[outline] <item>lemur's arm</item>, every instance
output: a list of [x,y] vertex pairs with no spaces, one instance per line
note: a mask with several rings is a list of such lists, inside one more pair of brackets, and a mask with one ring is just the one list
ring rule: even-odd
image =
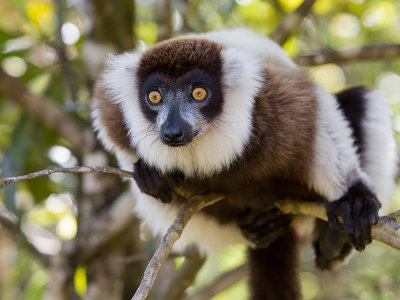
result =
[[327,212],[330,228],[343,229],[347,233],[349,240],[357,250],[362,251],[367,244],[371,242],[371,226],[378,222],[378,210],[381,205],[376,196],[373,188],[367,175],[362,171],[352,135],[352,130],[337,106],[336,100],[321,89],[317,89],[316,93],[318,97],[319,105],[316,140],[309,182],[309,186],[328,199]]

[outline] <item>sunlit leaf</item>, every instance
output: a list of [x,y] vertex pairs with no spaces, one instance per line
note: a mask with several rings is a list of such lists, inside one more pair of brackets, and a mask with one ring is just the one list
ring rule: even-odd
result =
[[0,0],[0,33],[3,29],[6,32],[15,34],[16,33],[20,31],[22,26],[25,22],[25,20],[22,14],[17,10],[15,8],[9,1],[4,0]]
[[47,272],[41,269],[33,273],[28,282],[23,294],[22,300],[39,300],[43,299],[44,288],[48,281],[48,276]]
[[68,213],[63,215],[63,216],[58,222],[56,229],[57,235],[63,240],[69,240],[75,237],[75,236],[77,232],[77,225],[76,218],[70,213]]
[[294,57],[298,55],[300,51],[300,50],[297,43],[296,42],[297,39],[293,36],[292,37],[288,39],[282,47],[285,51],[290,57]]
[[282,8],[287,12],[289,12],[297,8],[303,1],[304,0],[279,0],[279,2]]
[[317,1],[316,1],[312,8],[313,12],[317,14],[318,15],[324,15],[328,13],[335,8],[337,4],[335,2],[337,1],[327,0],[319,0]]
[[55,224],[59,219],[62,214],[55,213],[50,211],[44,207],[37,207],[35,208],[30,210],[27,216],[29,222],[33,223],[40,226],[49,226]]
[[246,280],[243,280],[225,290],[212,298],[210,299],[215,300],[238,300],[249,299],[249,289]]
[[370,29],[376,30],[383,27],[391,26],[397,20],[397,16],[395,8],[392,2],[386,1],[379,1],[381,2],[376,2],[370,5],[368,9],[362,14],[361,19],[363,25]]
[[33,25],[42,32],[49,36],[53,34],[55,27],[55,23],[54,6],[53,2],[46,0],[26,0],[26,11],[29,18]]
[[157,24],[153,22],[147,22],[145,23],[140,23],[135,26],[135,32],[136,34],[138,39],[143,40],[146,44],[151,45],[155,44],[157,40]]
[[85,295],[87,287],[87,281],[86,270],[84,267],[80,266],[76,269],[76,271],[74,275],[74,283],[76,292],[82,297]]
[[323,66],[314,67],[310,69],[310,73],[312,77],[317,83],[322,85],[328,92],[333,93],[337,92],[343,89],[345,82],[345,76],[341,68],[334,64],[321,65]]
[[[267,35],[271,33],[275,26],[278,20],[274,10],[270,4],[265,1],[256,0],[245,6],[237,6],[235,11],[239,19],[243,24],[243,25],[248,27],[261,34]],[[261,26],[259,25],[264,24]]]
[[359,21],[357,17],[351,14],[338,13],[331,20],[329,27],[331,32],[342,38],[352,38],[358,35],[360,30],[360,26]]

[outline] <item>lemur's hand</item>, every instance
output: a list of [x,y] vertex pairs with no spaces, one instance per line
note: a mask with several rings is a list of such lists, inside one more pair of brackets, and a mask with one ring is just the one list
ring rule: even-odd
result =
[[261,211],[249,210],[239,217],[238,221],[238,225],[244,237],[251,242],[258,248],[266,248],[277,239],[288,231],[292,220],[291,216],[282,214],[280,210],[276,208],[273,208],[268,211]]
[[[327,212],[329,224],[333,228],[344,230],[348,236],[350,241],[354,246],[356,250],[360,251],[364,250],[365,246],[372,242],[371,231],[371,226],[374,225],[378,222],[378,211],[381,205],[376,196],[362,182],[358,182],[350,187],[346,194],[338,200],[327,203]],[[338,217],[342,217],[342,223],[339,222]]]
[[161,174],[157,169],[151,166],[146,165],[140,158],[134,166],[134,178],[139,188],[142,192],[152,196],[158,199],[164,203],[170,203],[173,199],[174,189],[179,186],[179,182],[182,180],[182,176],[180,174],[166,175]]

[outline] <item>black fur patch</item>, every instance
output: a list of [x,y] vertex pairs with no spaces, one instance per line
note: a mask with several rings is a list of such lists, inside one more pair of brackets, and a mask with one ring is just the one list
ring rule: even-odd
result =
[[353,135],[357,149],[358,149],[358,153],[362,153],[363,149],[363,138],[361,124],[362,120],[365,116],[366,102],[364,96],[368,91],[367,87],[361,86],[347,89],[337,94],[336,95],[340,108],[343,112],[346,118],[350,123],[350,125],[353,131]]
[[183,175],[178,172],[171,173],[170,175],[162,175],[156,168],[149,166],[140,158],[136,164],[135,162],[134,169],[134,178],[141,192],[145,193],[154,197],[158,199],[164,203],[168,203],[173,200],[174,192],[175,188],[179,187],[180,183],[183,179]]
[[[168,77],[168,75],[161,73],[158,70],[151,74],[146,78],[144,78],[143,84],[139,87],[140,103],[141,109],[144,115],[150,122],[155,123],[157,116],[157,107],[162,105],[166,102],[170,105],[179,104],[180,101],[184,101],[197,106],[202,114],[207,120],[211,120],[219,115],[222,111],[223,102],[221,82],[219,78],[205,71],[196,68],[179,77]],[[192,90],[199,87],[206,89],[207,95],[205,99],[201,101],[193,99],[192,94]],[[158,91],[164,98],[160,103],[154,104],[149,102],[148,95],[152,91]],[[183,99],[178,99],[179,95],[185,95]]]
[[321,270],[333,270],[350,254],[353,247],[350,243],[347,236],[344,232],[339,230],[335,230],[330,227],[328,223],[322,220],[316,219],[313,234],[313,245],[315,253],[315,263],[317,267]]
[[[139,63],[137,75],[138,79],[138,89],[142,99],[146,100],[149,86],[155,88],[160,85],[170,91],[175,91],[179,89],[186,89],[190,84],[191,88],[187,93],[189,99],[191,90],[199,85],[209,90],[212,97],[211,101],[207,101],[205,106],[200,110],[207,119],[211,119],[220,113],[222,109],[222,68],[221,47],[219,44],[203,39],[182,38],[169,40],[158,44],[147,50],[143,55]],[[150,107],[145,105],[146,101],[141,101],[143,113],[149,120],[154,121],[155,116]]]

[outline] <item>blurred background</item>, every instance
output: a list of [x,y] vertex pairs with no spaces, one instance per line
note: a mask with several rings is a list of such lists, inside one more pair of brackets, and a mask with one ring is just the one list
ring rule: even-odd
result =
[[[94,139],[89,120],[91,91],[93,83],[100,73],[107,53],[119,53],[137,48],[144,48],[164,39],[188,32],[199,32],[244,26],[266,36],[273,36],[294,59],[307,70],[312,77],[330,92],[337,92],[346,87],[361,84],[382,91],[390,101],[394,115],[394,130],[398,140],[400,129],[400,57],[400,16],[400,2],[396,0],[326,0],[308,1],[294,0],[135,0],[0,0],[0,169],[2,177],[21,175],[53,166],[71,167],[77,164],[91,166],[116,165],[115,159],[109,156]],[[88,175],[59,173],[11,185],[0,191],[0,299],[131,299],[140,281],[144,267],[158,242],[131,212],[132,202],[126,192],[126,184],[116,176],[100,174]],[[374,241],[363,253],[355,255],[347,266],[333,273],[319,272],[314,269],[312,251],[307,245],[302,252],[301,280],[305,299],[400,299],[400,252]],[[188,249],[184,255],[176,253],[164,264],[150,299],[183,299],[244,300],[248,295],[245,269],[240,267],[245,261],[245,247],[235,246],[205,260],[193,249]],[[400,186],[392,199],[392,212],[400,207]],[[298,16],[298,22],[288,27],[284,26],[289,17]],[[343,51],[350,51],[352,55],[343,56]],[[356,47],[376,45],[361,50]]]

